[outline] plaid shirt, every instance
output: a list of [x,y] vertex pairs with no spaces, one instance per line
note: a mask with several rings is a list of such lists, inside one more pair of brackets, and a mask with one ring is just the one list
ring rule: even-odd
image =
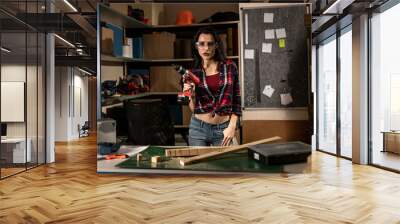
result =
[[218,65],[218,69],[220,77],[219,85],[219,89],[214,95],[208,87],[206,80],[206,74],[204,69],[200,68],[192,69],[191,72],[200,78],[201,82],[195,89],[196,92],[195,97],[195,105],[194,112],[195,114],[214,113],[222,116],[234,114],[240,117],[241,113],[241,101],[239,81],[238,73],[236,64],[231,60],[226,60],[225,62]]

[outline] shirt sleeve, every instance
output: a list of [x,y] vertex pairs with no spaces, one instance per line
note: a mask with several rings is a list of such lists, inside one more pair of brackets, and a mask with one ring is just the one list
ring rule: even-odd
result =
[[239,79],[238,70],[236,65],[233,61],[230,67],[233,81],[233,87],[232,106],[232,113],[238,115],[236,116],[241,116],[242,114],[241,101],[241,97]]

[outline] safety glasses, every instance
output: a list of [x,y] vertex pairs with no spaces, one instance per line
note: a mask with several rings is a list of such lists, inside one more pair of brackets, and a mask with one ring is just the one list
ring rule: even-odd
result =
[[198,41],[197,43],[196,41],[196,46],[199,48],[206,48],[208,46],[210,48],[214,48],[218,45],[216,43],[212,41],[210,42],[202,41]]

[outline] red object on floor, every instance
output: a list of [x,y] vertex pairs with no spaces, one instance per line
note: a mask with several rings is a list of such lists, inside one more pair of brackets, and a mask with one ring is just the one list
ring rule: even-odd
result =
[[119,159],[124,159],[129,157],[125,154],[109,154],[111,155],[107,155],[105,158],[106,160]]

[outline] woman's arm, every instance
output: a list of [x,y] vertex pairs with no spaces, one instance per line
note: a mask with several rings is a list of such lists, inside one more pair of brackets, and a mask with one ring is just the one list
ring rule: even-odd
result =
[[233,82],[232,102],[232,113],[238,116],[241,116],[242,112],[241,105],[241,94],[240,90],[239,77],[237,68],[236,64],[232,62],[231,66],[230,66]]

